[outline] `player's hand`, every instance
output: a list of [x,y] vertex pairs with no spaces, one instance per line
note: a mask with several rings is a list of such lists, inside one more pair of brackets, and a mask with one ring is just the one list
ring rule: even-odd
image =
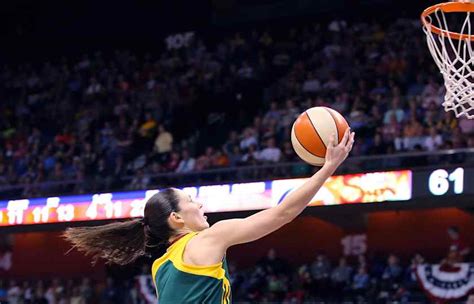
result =
[[353,146],[355,133],[350,131],[349,127],[345,132],[343,137],[340,143],[338,145],[337,142],[336,135],[331,136],[329,144],[327,150],[325,158],[325,162],[324,166],[328,166],[334,170],[346,159]]

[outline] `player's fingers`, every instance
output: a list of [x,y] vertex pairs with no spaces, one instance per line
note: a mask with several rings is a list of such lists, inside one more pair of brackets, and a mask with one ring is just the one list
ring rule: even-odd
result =
[[351,132],[351,134],[350,135],[346,146],[350,146],[348,147],[352,148],[354,141],[355,136],[355,132]]
[[347,128],[342,139],[340,143],[341,147],[345,147],[347,144],[349,139],[350,133],[350,128]]
[[331,147],[331,148],[335,146],[336,144],[336,136],[333,132],[329,138],[329,147],[327,148]]
[[350,136],[347,144],[344,148],[347,153],[349,153],[352,149],[353,146],[355,133],[353,131]]

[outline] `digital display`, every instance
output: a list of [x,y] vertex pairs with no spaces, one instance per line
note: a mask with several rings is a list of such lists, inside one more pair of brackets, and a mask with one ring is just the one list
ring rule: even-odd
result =
[[453,195],[474,194],[474,168],[470,167],[447,167],[443,168],[440,168],[420,170],[413,173],[413,197],[440,197]]
[[[412,190],[411,186],[412,173],[409,169],[404,171],[380,172],[355,174],[335,176],[329,178],[311,201],[309,206],[336,205],[352,203],[369,203],[387,201],[403,201],[411,199]],[[287,194],[304,183],[308,179],[290,179],[288,180],[278,180],[273,182],[273,193],[276,200],[280,200]]]
[[[154,190],[122,192],[56,197],[0,201],[0,226],[7,226],[82,221],[131,218],[143,216],[144,207],[147,200],[160,190]],[[412,189],[412,172],[408,170],[399,171],[368,173],[334,176],[327,180],[316,196],[311,201],[309,205],[313,206],[346,204],[355,203],[369,203],[387,201],[405,201],[411,199]],[[272,207],[282,202],[286,196],[305,182],[308,178],[241,183],[181,188],[204,205],[205,212],[216,212],[258,210]]]

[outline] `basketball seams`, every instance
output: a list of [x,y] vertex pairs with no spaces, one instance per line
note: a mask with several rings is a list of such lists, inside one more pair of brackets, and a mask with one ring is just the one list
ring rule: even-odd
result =
[[305,147],[302,143],[298,138],[297,132],[293,132],[295,133],[295,138],[304,150],[308,152],[310,154],[316,157],[323,158],[322,156],[317,155],[313,153],[307,149]]
[[[299,157],[308,163],[314,166],[321,166],[324,162],[324,157],[320,157],[312,153],[305,148],[302,144],[297,137],[296,133],[293,126],[291,134],[291,139],[294,149],[294,150]],[[313,158],[314,156],[316,162],[310,161],[309,158]],[[304,154],[306,153],[307,155]]]
[[[315,132],[319,138],[321,142],[325,148],[326,150],[327,148],[327,147],[324,141],[321,137],[318,131],[313,123],[313,122],[307,111],[305,111],[305,115],[306,115],[309,121]],[[325,157],[323,156],[317,156],[320,157]]]
[[[294,134],[295,132],[295,138],[301,146],[304,149],[310,154],[317,157],[325,157],[315,154],[308,149],[307,149],[303,143],[298,137],[298,131],[297,133],[295,129]],[[320,140],[321,138],[315,128],[314,130],[317,136],[318,134],[318,136]],[[314,128],[313,124],[309,118],[309,116],[308,115],[308,119],[313,127]],[[327,146],[323,144],[325,143],[321,140],[321,142],[325,147]]]
[[329,113],[332,118],[333,121],[335,126],[337,137],[338,141],[336,142],[339,143],[339,138],[340,138],[338,125],[337,124],[337,120],[331,111],[326,107],[322,107],[323,109]]
[[[295,136],[298,136],[297,139],[302,148],[308,152],[313,156],[321,158],[324,158],[326,149],[324,143],[319,135],[317,131],[312,124],[311,120],[307,113],[303,112],[298,119],[300,122],[299,124],[294,123],[293,127],[295,131]],[[309,137],[307,133],[311,133]],[[318,139],[319,139],[319,143],[316,143]],[[316,144],[316,148],[315,149],[314,144]],[[303,131],[306,129],[308,132]]]

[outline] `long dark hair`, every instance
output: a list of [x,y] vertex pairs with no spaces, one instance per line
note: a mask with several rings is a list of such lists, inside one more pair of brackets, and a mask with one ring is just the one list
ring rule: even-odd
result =
[[152,255],[168,244],[168,238],[174,234],[167,221],[170,213],[179,211],[178,203],[179,199],[175,188],[167,188],[152,196],[146,203],[143,218],[130,220],[122,222],[116,222],[100,226],[68,228],[64,233],[64,237],[73,244],[73,247],[86,254],[92,256],[93,264],[100,258],[106,259],[106,263],[124,265],[133,262],[138,258],[145,255]]

